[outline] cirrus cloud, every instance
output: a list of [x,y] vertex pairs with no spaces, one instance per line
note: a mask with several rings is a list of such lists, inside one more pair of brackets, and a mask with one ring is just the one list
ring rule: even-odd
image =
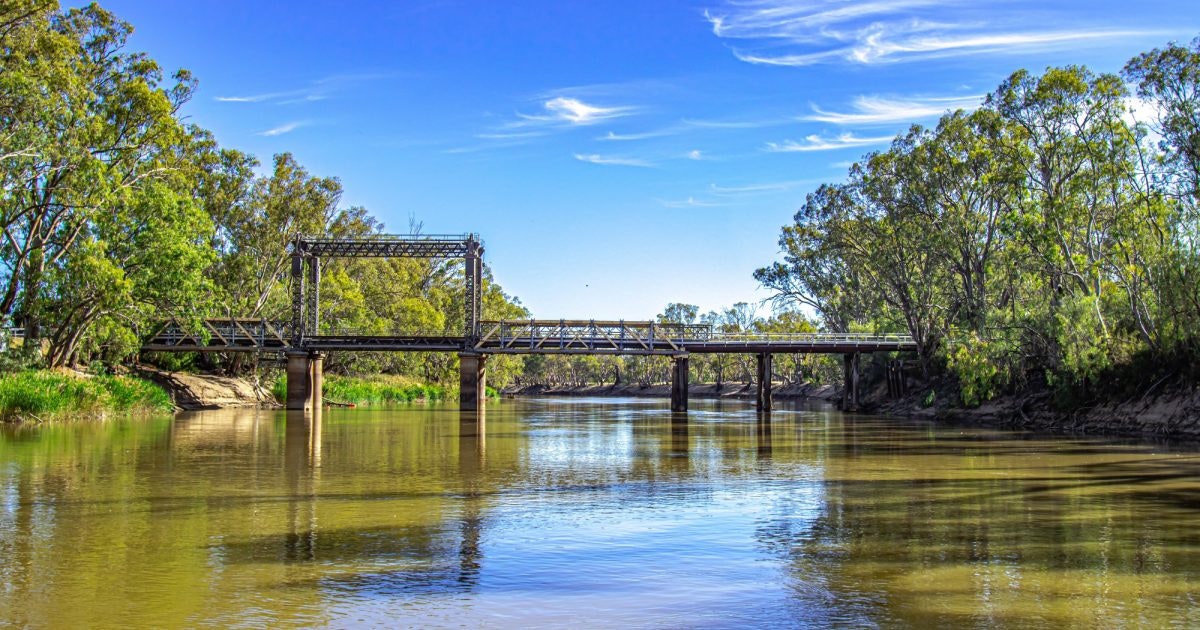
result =
[[825,151],[884,144],[892,141],[894,136],[860,137],[850,133],[844,133],[830,138],[815,134],[807,136],[800,142],[791,140],[767,143],[765,150],[769,152],[780,153]]
[[643,159],[618,156],[606,156],[598,154],[582,154],[576,153],[573,157],[579,161],[601,165],[609,165],[639,167],[654,167],[653,163]]
[[732,1],[704,13],[716,37],[746,42],[746,47],[732,50],[737,59],[753,64],[783,66],[806,66],[825,63],[881,64],[980,54],[1036,52],[1164,33],[1159,30],[1122,29],[1083,25],[1068,29],[1047,29],[1016,11],[980,19],[977,4],[947,0],[900,0],[849,2],[842,0],[814,0],[808,3],[791,0],[756,0],[745,2]]

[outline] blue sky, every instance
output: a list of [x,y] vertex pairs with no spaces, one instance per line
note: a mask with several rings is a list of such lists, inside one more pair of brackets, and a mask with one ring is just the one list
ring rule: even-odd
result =
[[778,257],[778,230],[818,183],[843,180],[847,165],[915,122],[931,123],[945,109],[973,106],[1013,70],[1072,64],[1115,72],[1135,53],[1200,34],[1195,2],[1052,2],[944,0],[574,1],[409,0],[401,2],[110,0],[101,4],[136,26],[131,48],[145,51],[169,69],[188,68],[200,79],[200,91],[184,112],[227,146],[253,153],[268,165],[274,153],[291,152],[315,174],[340,177],[348,204],[365,206],[395,231],[406,231],[411,216],[430,233],[479,232],[496,279],[540,318],[650,318],[669,302],[697,303],[704,311],[767,297],[750,274]]

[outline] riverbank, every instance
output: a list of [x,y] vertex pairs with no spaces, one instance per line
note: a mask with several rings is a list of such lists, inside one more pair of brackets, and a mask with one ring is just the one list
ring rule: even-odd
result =
[[37,422],[70,418],[94,418],[117,414],[171,412],[174,408],[170,395],[162,387],[143,379],[132,376],[112,375],[94,375],[68,370],[31,370],[0,375],[0,422]]
[[[1069,412],[1054,408],[1049,392],[1026,392],[998,397],[973,409],[954,405],[953,383],[940,383],[913,388],[911,394],[899,400],[888,400],[883,384],[864,392],[862,412],[929,420],[951,424],[963,424],[1056,433],[1167,438],[1191,441],[1200,439],[1200,390],[1181,384],[1164,387],[1157,392],[1128,400],[1099,403]],[[549,396],[554,397],[609,397],[670,398],[670,385],[600,385],[557,387],[535,385],[503,390],[505,397]],[[773,392],[774,400],[817,400],[833,403],[841,402],[841,386],[804,384],[777,388]],[[689,397],[701,399],[753,399],[755,388],[742,384],[727,384],[719,389],[710,383],[689,385]]]
[[873,411],[884,414],[928,419],[949,423],[959,423],[1062,433],[1169,438],[1187,440],[1200,440],[1200,389],[1179,383],[1148,394],[1123,400],[1103,401],[1068,411],[1054,408],[1050,392],[1029,391],[1000,396],[975,408],[963,408],[953,404],[935,388],[932,403],[928,399],[930,388],[924,388],[900,400],[880,400],[871,406]]
[[[168,372],[146,368],[142,374],[165,388],[176,406],[184,410],[218,409],[244,407],[279,407],[286,394],[286,377],[282,373],[269,382],[268,386],[246,377],[234,377],[200,373]],[[327,405],[372,405],[444,400],[451,397],[444,387],[416,382],[399,376],[387,375],[352,376],[326,375],[323,384],[323,399]]]

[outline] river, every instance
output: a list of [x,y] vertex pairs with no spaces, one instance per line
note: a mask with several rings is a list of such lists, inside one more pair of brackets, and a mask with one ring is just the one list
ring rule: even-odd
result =
[[1200,454],[1193,448],[949,426],[799,407],[778,409],[764,422],[744,403],[694,401],[685,423],[668,411],[666,401],[638,399],[530,399],[490,404],[482,423],[449,405],[324,410],[320,417],[256,410],[201,412],[167,417],[0,428],[0,625],[44,627],[287,627],[300,626],[543,627],[1029,627],[1200,626]]

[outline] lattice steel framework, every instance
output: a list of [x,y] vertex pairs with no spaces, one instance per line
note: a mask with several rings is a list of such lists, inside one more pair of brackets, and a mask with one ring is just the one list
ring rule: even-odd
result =
[[285,323],[258,319],[236,318],[202,320],[200,331],[194,331],[175,320],[168,321],[141,348],[146,351],[189,352],[280,352],[291,344]]
[[336,238],[301,236],[294,242],[293,253],[308,257],[371,257],[456,258],[463,258],[469,255],[474,247],[478,247],[480,242],[478,235],[472,233],[453,235],[373,235],[365,237]]
[[308,338],[313,337],[319,332],[319,293],[321,257],[369,257],[462,258],[464,262],[464,331],[462,348],[470,347],[479,334],[479,319],[481,315],[482,261],[484,250],[477,234],[457,235],[374,235],[366,237],[336,238],[298,236],[292,244],[292,339],[294,348],[304,347]]

